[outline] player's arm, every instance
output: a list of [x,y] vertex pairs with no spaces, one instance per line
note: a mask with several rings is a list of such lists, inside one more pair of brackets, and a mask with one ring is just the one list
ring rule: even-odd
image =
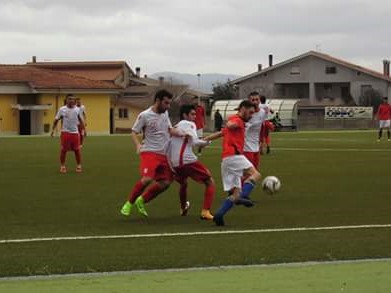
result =
[[84,135],[86,131],[85,128],[85,123],[83,119],[82,119],[80,115],[78,115],[78,117],[79,125],[80,125],[82,130],[84,130]]
[[50,136],[52,137],[54,136],[54,132],[57,126],[58,122],[61,118],[57,119],[59,118],[55,118],[52,125],[52,130]]
[[86,128],[87,124],[87,115],[84,109],[83,114],[84,126],[84,130]]
[[231,129],[235,129],[240,127],[239,123],[237,121],[233,120],[229,120],[226,125],[226,128]]
[[178,137],[182,137],[186,136],[186,132],[185,134],[182,130],[175,127],[170,127],[168,130],[170,135],[173,136]]
[[142,145],[142,143],[141,143],[139,138],[139,134],[132,130],[131,131],[131,136],[133,143],[134,144],[136,149],[136,153],[138,154],[140,153],[140,149]]
[[146,125],[146,119],[142,112],[140,113],[137,118],[132,128],[131,129],[131,136],[134,146],[135,144],[137,154],[140,153],[140,148],[142,147],[142,143],[139,138],[139,133],[140,135],[143,131],[144,132]]
[[204,147],[210,144],[210,141],[205,141],[207,140],[203,139],[198,138],[198,137],[197,133],[195,129],[195,124],[193,129],[193,127],[189,128],[186,132],[186,135],[192,139],[192,145],[195,146],[203,148]]
[[223,132],[221,131],[217,131],[219,132],[216,132],[212,134],[205,137],[204,136],[204,140],[209,141],[211,141],[219,138],[223,136]]

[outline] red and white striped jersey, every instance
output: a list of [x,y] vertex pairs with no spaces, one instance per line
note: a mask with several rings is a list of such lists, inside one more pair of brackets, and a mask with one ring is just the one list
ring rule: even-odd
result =
[[204,146],[210,143],[198,138],[196,130],[196,124],[193,122],[185,120],[182,120],[174,127],[179,130],[187,136],[181,137],[176,137],[174,136],[170,138],[169,146],[167,151],[167,155],[172,166],[177,167],[196,162],[198,159],[194,153],[192,149],[193,146]]
[[259,152],[260,131],[263,123],[267,117],[267,113],[264,109],[260,108],[259,111],[255,112],[252,117],[246,124],[245,140],[244,149],[245,152]]

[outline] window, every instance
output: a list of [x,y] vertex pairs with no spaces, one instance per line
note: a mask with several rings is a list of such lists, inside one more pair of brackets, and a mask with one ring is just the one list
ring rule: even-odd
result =
[[332,89],[332,85],[333,84],[328,83],[324,84],[324,89],[327,90],[331,90]]
[[127,119],[128,117],[128,109],[126,108],[119,108],[119,118],[122,119]]
[[326,66],[325,71],[326,74],[336,74],[337,71],[335,66]]
[[300,66],[292,66],[291,69],[290,74],[293,75],[299,75],[300,73]]

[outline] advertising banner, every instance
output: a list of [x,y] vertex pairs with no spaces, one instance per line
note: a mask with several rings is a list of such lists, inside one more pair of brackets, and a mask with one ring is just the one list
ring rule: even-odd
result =
[[325,120],[344,119],[373,119],[373,108],[371,107],[342,107],[336,106],[338,107],[325,107]]

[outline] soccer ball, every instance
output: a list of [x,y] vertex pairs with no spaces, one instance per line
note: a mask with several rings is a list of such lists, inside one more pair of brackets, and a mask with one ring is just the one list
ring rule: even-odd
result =
[[270,194],[273,194],[277,192],[281,187],[281,183],[279,179],[275,176],[266,176],[262,182],[262,187],[264,191]]

